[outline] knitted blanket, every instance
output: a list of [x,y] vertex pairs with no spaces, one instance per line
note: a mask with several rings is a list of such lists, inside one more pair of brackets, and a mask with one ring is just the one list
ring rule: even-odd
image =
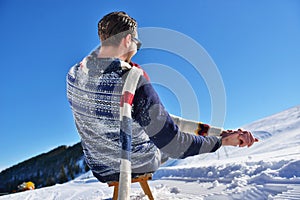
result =
[[131,149],[132,127],[132,120],[131,113],[132,105],[136,88],[138,83],[139,78],[143,75],[143,71],[136,67],[132,67],[128,64],[124,62],[121,63],[122,68],[124,67],[128,67],[129,71],[123,87],[122,94],[120,102],[120,130],[121,152],[120,174],[119,183],[119,191],[123,191],[119,193],[119,199],[130,199],[131,169]]

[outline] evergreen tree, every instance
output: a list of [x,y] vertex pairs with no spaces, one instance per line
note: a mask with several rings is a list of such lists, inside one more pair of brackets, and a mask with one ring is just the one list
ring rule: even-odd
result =
[[69,177],[73,180],[75,177],[73,171],[72,165],[69,163],[68,166],[68,173]]
[[80,173],[80,168],[78,164],[75,164],[74,169],[76,175]]
[[68,177],[67,176],[63,165],[62,164],[61,168],[58,180],[58,183],[61,183],[59,184],[64,183],[68,181]]
[[45,186],[51,186],[56,184],[55,181],[55,180],[52,176],[48,176],[50,177],[47,177],[46,181]]

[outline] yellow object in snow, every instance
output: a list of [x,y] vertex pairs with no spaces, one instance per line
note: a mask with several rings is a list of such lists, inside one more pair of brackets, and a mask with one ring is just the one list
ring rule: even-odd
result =
[[29,190],[34,190],[35,188],[35,186],[33,182],[29,181],[30,182],[26,182],[26,188]]
[[30,182],[24,182],[20,185],[18,187],[19,190],[24,190],[22,191],[27,190],[34,190],[35,188],[35,186],[33,182],[29,181]]

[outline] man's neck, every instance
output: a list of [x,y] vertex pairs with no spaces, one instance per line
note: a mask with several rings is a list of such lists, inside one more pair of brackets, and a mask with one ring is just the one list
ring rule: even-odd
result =
[[98,57],[101,58],[118,58],[122,60],[124,60],[124,58],[123,51],[122,53],[118,47],[108,46],[101,46],[100,50],[99,51]]

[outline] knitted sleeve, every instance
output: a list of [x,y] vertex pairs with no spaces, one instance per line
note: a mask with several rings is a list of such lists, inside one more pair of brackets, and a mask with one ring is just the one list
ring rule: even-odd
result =
[[203,153],[213,152],[217,150],[221,145],[221,139],[216,136],[208,136],[196,135],[187,133],[180,131],[178,127],[164,107],[159,98],[156,92],[150,83],[142,76],[140,78],[133,102],[133,109],[132,118],[142,126],[149,137],[153,142],[159,149],[173,158],[183,158]]
[[[192,134],[200,135],[205,136],[209,135],[212,136],[212,135],[216,136],[220,136],[220,135],[223,130],[222,128],[215,127],[204,123],[195,121],[189,120],[179,117],[175,115],[170,114],[171,117],[174,122],[178,127],[180,131]],[[148,75],[141,67],[141,66],[136,63],[132,62],[131,61],[131,65],[143,70],[143,74],[147,81],[150,81],[150,79]]]

